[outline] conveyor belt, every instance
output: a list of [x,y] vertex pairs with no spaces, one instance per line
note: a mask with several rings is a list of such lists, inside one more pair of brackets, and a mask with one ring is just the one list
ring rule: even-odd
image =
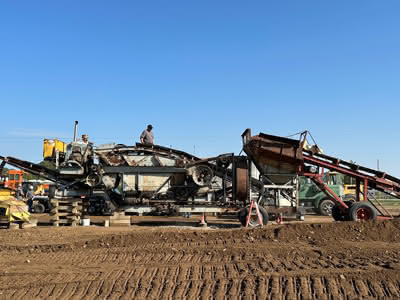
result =
[[[369,168],[334,157],[305,149],[306,135],[302,134],[299,140],[292,139],[260,133],[259,135],[251,136],[251,130],[247,129],[242,135],[243,141],[243,149],[261,172],[272,167],[278,175],[297,173],[299,175],[311,178],[325,194],[337,204],[344,212],[349,206],[323,182],[320,174],[311,171],[309,167],[314,166],[336,172],[356,178],[356,196],[359,201],[362,193],[366,199],[368,192],[368,187],[391,195],[400,199],[400,179],[380,171]],[[384,208],[382,210],[376,209],[383,215]],[[363,185],[363,191],[361,191],[361,185]],[[373,207],[376,204],[372,203]]]
[[322,154],[313,154],[311,151],[303,150],[303,157],[304,163],[328,169],[339,173],[357,178],[363,182],[366,180],[368,181],[368,186],[374,189],[391,194],[400,198],[400,179],[389,175],[384,172],[379,171],[368,168],[333,157]]

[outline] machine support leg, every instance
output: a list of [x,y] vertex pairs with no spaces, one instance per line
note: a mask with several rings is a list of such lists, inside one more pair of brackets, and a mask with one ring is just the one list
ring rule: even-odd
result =
[[258,224],[262,227],[263,226],[263,222],[260,211],[259,210],[258,204],[253,200],[252,200],[250,205],[248,214],[247,216],[246,225],[245,227],[247,228],[249,224],[253,208],[255,208],[258,220]]
[[205,218],[205,214],[203,211],[200,222],[199,223],[200,226],[205,227],[207,226],[207,223]]
[[364,192],[363,190],[364,196],[364,201],[368,201],[368,180],[366,177],[364,180]]
[[359,178],[356,178],[356,201],[359,202],[360,200],[360,193],[361,189],[360,186],[361,182]]

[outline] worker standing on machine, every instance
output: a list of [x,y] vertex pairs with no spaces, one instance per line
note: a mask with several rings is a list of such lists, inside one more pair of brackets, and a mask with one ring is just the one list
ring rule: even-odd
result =
[[87,134],[83,134],[82,137],[81,141],[83,142],[81,143],[88,144],[89,144],[88,137],[88,135]]
[[140,136],[140,141],[142,144],[149,145],[154,145],[154,138],[153,133],[152,131],[153,127],[151,124],[146,127],[148,128],[144,130]]

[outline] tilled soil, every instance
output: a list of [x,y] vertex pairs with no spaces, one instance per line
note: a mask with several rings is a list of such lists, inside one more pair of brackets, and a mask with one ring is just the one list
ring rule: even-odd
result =
[[211,299],[337,299],[400,298],[400,221],[385,221],[381,222],[272,225],[262,229],[211,229],[152,227],[110,228],[93,227],[87,228],[59,228],[45,227],[12,231],[0,230],[0,299],[94,299]]

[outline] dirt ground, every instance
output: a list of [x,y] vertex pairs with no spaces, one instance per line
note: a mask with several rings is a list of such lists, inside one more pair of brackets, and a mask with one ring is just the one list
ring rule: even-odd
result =
[[400,221],[382,221],[362,223],[332,223],[329,218],[313,218],[311,223],[289,223],[281,225],[269,225],[265,228],[253,229],[239,228],[234,220],[224,220],[210,219],[208,228],[194,227],[197,219],[169,218],[134,218],[134,225],[128,228],[118,227],[105,228],[98,226],[72,228],[68,227],[41,227],[19,230],[0,230],[0,299],[177,299],[337,299],[400,298]]

